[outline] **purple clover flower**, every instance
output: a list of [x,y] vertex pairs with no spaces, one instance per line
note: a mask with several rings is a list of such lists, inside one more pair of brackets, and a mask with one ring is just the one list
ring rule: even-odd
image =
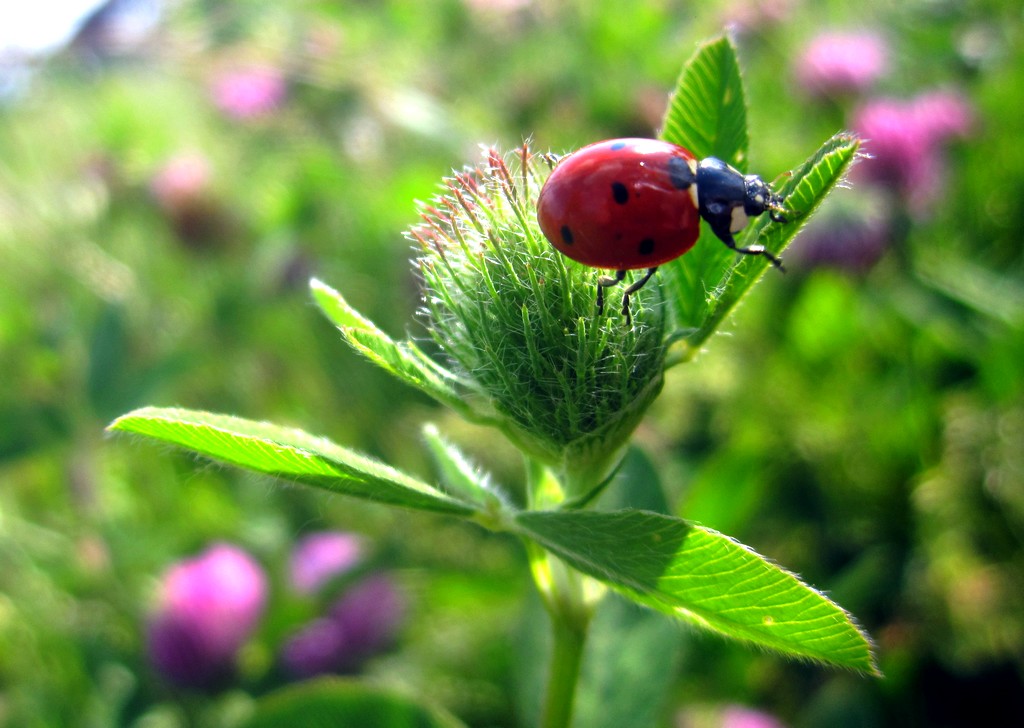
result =
[[784,728],[783,724],[773,716],[767,713],[741,706],[734,705],[728,707],[722,712],[721,728]]
[[172,157],[154,174],[149,183],[150,192],[178,237],[187,246],[196,249],[225,245],[229,241],[232,227],[230,217],[213,192],[211,164],[206,157],[195,153],[187,153]]
[[471,10],[479,12],[491,12],[504,14],[508,14],[528,7],[533,4],[533,0],[464,0],[466,6],[468,6]]
[[937,90],[917,96],[912,103],[912,113],[923,132],[934,144],[941,144],[953,138],[963,138],[968,136],[975,126],[975,117],[973,109],[963,96],[953,91]]
[[169,681],[182,687],[216,688],[233,675],[236,653],[256,628],[263,611],[267,595],[267,579],[259,564],[243,550],[228,544],[215,544],[195,558],[182,561],[170,568],[163,576],[158,606],[149,621],[147,635],[149,659],[157,671]]
[[794,242],[793,256],[803,265],[809,267],[827,266],[855,273],[865,272],[875,265],[893,241],[892,209],[885,195],[876,189],[873,194],[868,187],[860,187],[855,190],[847,190],[827,201]]
[[889,188],[902,198],[912,212],[919,213],[927,211],[942,193],[945,168],[941,147],[950,139],[967,135],[973,126],[973,113],[968,103],[956,94],[935,91],[907,101],[884,98],[873,100],[863,105],[855,114],[853,128],[865,140],[864,149],[871,157],[854,168],[854,175]]
[[719,14],[719,23],[729,28],[730,33],[741,35],[753,35],[780,24],[790,15],[795,4],[795,0],[732,0],[725,4]]
[[827,32],[813,38],[798,58],[796,69],[797,82],[809,95],[823,97],[832,97],[863,92],[870,88],[888,69],[888,49],[883,39],[875,33]]
[[317,675],[341,672],[347,650],[346,636],[343,627],[332,619],[324,617],[312,621],[291,637],[283,646],[281,652],[281,661],[286,672],[293,677],[299,679],[306,679]]
[[239,120],[248,120],[263,117],[274,111],[283,103],[287,90],[287,86],[284,76],[276,69],[264,66],[260,67],[255,66],[226,72],[215,78],[211,86],[211,92],[215,105],[228,117]]
[[336,602],[327,615],[310,623],[289,639],[282,649],[281,661],[285,670],[294,677],[301,679],[324,673],[353,673],[359,670],[367,659],[391,646],[404,616],[405,604],[390,578],[384,575],[374,575],[359,583]]
[[325,531],[310,534],[299,541],[292,553],[290,564],[290,573],[291,585],[296,592],[307,595],[314,594],[335,577],[350,570],[361,561],[363,550],[362,540],[353,534],[334,531]]
[[405,604],[391,579],[381,573],[367,578],[345,594],[331,609],[330,617],[345,628],[349,650],[358,658],[368,656],[387,647],[392,643],[394,635],[404,616]]
[[211,173],[209,161],[203,156],[193,152],[172,157],[154,174],[149,185],[151,193],[161,208],[168,212],[172,213],[191,205],[197,200],[206,196],[210,187]]

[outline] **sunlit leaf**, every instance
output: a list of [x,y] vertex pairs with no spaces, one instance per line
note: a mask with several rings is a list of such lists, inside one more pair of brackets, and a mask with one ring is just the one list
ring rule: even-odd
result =
[[526,535],[580,571],[606,583],[633,600],[696,625],[793,656],[852,669],[869,674],[878,674],[868,639],[841,608],[794,576],[737,542],[721,534],[669,516],[643,511],[630,510],[613,512],[526,512],[516,515],[516,521]]
[[107,428],[111,431],[132,433],[185,448],[205,457],[279,478],[358,498],[415,509],[467,515],[475,512],[472,506],[456,500],[426,484],[387,465],[302,431],[236,417],[183,409],[143,408],[120,417]]
[[745,169],[748,143],[745,96],[735,49],[728,37],[721,37],[702,44],[684,66],[671,97],[660,134],[662,139],[687,148],[700,158],[711,156],[724,160],[741,170]]
[[[756,218],[739,242],[743,245],[759,244],[779,255],[792,240],[831,190],[842,181],[850,165],[856,158],[860,142],[858,138],[850,134],[842,133],[831,138],[787,178],[778,190],[785,199],[790,219],[787,223],[771,222],[767,215]],[[707,315],[701,324],[688,332],[683,332],[683,342],[677,345],[670,358],[670,363],[677,363],[691,357],[718,328],[743,296],[769,267],[769,261],[761,256],[743,256],[729,272],[718,288],[707,295]]]
[[423,428],[424,439],[438,469],[441,481],[447,489],[464,499],[472,501],[484,506],[496,506],[500,504],[501,497],[490,482],[488,475],[473,463],[457,448],[443,437],[435,425],[429,424]]
[[[741,170],[745,170],[748,142],[745,96],[735,47],[726,36],[703,43],[684,66],[670,100],[660,135],[662,139],[687,148],[699,158],[718,157]],[[700,242],[682,258],[662,267],[660,277],[678,326],[697,328],[707,315],[709,289],[721,280],[736,256],[717,241],[707,224],[702,222]]]
[[411,341],[396,342],[350,306],[340,293],[321,281],[315,279],[309,284],[315,301],[328,318],[337,326],[345,339],[356,351],[401,380],[417,388],[442,403],[471,418],[478,419],[459,395],[454,386],[454,376],[433,362]]

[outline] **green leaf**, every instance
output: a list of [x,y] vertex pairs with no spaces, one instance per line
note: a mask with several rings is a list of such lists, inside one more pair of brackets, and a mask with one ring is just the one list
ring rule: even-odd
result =
[[[660,136],[664,140],[686,147],[699,158],[717,157],[744,171],[746,165],[748,141],[745,96],[735,47],[729,38],[721,37],[702,44],[684,66],[670,100]],[[702,222],[700,242],[680,260],[662,267],[660,280],[679,326],[695,328],[706,318],[708,307],[707,292],[721,280],[735,260],[735,255],[716,240],[707,223]]]
[[454,385],[459,379],[435,363],[411,341],[396,342],[350,306],[340,293],[321,281],[314,279],[309,284],[315,301],[328,318],[338,327],[345,339],[356,351],[401,380],[411,385],[470,419],[477,420],[481,419],[460,396]]
[[[735,47],[726,36],[703,43],[683,68],[663,123],[661,138],[691,149],[699,158],[715,156],[744,171],[748,144],[745,99]],[[719,327],[741,298],[770,264],[761,256],[739,256],[715,241],[706,223],[702,223],[701,240],[684,258],[661,267],[660,280],[674,315],[676,330],[670,338],[680,342],[669,355],[669,365],[688,360]],[[856,153],[858,141],[848,134],[839,134],[828,142],[777,190],[785,196],[794,221],[788,224],[771,224],[767,215],[758,218],[736,242],[741,246],[760,244],[776,254],[783,250],[827,193],[839,181]]]
[[173,408],[143,408],[124,415],[109,425],[108,430],[142,435],[158,441],[183,447],[215,460],[287,480],[350,496],[413,509],[468,515],[475,513],[475,507],[452,498],[429,485],[377,461],[302,431],[225,415]]
[[741,170],[745,170],[748,142],[745,97],[735,48],[729,38],[723,36],[702,44],[684,66],[670,100],[660,135],[663,140],[685,147],[701,158],[712,156],[724,160]]
[[[834,136],[792,173],[778,191],[784,197],[791,221],[784,223],[772,223],[767,215],[757,218],[737,242],[742,246],[758,244],[777,254],[784,250],[828,194],[844,177],[850,165],[856,158],[860,142],[853,134],[841,133]],[[739,301],[769,267],[769,261],[761,256],[743,256],[727,273],[724,279],[706,298],[706,317],[692,328],[678,333],[683,340],[675,346],[669,357],[669,366],[689,359],[720,326]],[[666,274],[672,276],[685,267],[685,263],[667,267]]]
[[726,536],[673,517],[643,511],[627,510],[614,512],[522,512],[514,518],[524,534],[578,570],[604,582],[635,601],[735,639],[747,641],[792,656],[840,666],[874,675],[878,674],[869,641],[844,610],[794,576]]
[[477,503],[488,508],[500,510],[504,500],[502,496],[490,482],[488,476],[474,464],[455,446],[443,438],[435,424],[426,424],[423,429],[424,439],[439,471],[441,481],[449,491],[463,499]]
[[463,724],[453,717],[437,709],[417,704],[408,698],[353,681],[335,678],[323,678],[280,689],[257,701],[255,712],[240,728],[279,728],[283,726],[301,726],[305,728],[465,728]]

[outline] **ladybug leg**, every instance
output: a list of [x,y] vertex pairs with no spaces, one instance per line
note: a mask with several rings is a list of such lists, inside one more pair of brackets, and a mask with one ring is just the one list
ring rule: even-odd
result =
[[622,314],[624,317],[627,325],[631,324],[631,315],[629,307],[629,297],[640,290],[651,278],[655,273],[658,267],[653,267],[648,269],[644,276],[627,287],[623,293],[622,306]]
[[739,253],[747,255],[759,255],[767,258],[777,269],[786,272],[781,260],[770,252],[762,245],[755,245],[741,248],[737,245],[727,224],[713,224],[712,229],[716,236],[729,248]]
[[626,274],[626,270],[617,270],[614,277],[610,276],[599,276],[597,283],[597,293],[596,297],[597,311],[598,316],[603,315],[604,301],[603,288],[616,285],[624,280]]

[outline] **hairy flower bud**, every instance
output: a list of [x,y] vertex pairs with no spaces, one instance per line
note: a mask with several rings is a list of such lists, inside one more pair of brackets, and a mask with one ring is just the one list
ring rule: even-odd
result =
[[552,160],[532,155],[525,145],[508,162],[496,150],[486,150],[484,164],[447,180],[445,193],[421,209],[423,222],[409,233],[422,247],[418,264],[425,286],[425,312],[432,337],[452,361],[458,374],[481,396],[482,404],[505,423],[504,430],[520,448],[561,475],[571,498],[599,484],[617,463],[627,439],[661,388],[664,363],[665,306],[656,280],[634,296],[635,313],[631,324],[615,313],[598,314],[595,303],[597,271],[564,258],[545,239],[536,220],[536,199]]

